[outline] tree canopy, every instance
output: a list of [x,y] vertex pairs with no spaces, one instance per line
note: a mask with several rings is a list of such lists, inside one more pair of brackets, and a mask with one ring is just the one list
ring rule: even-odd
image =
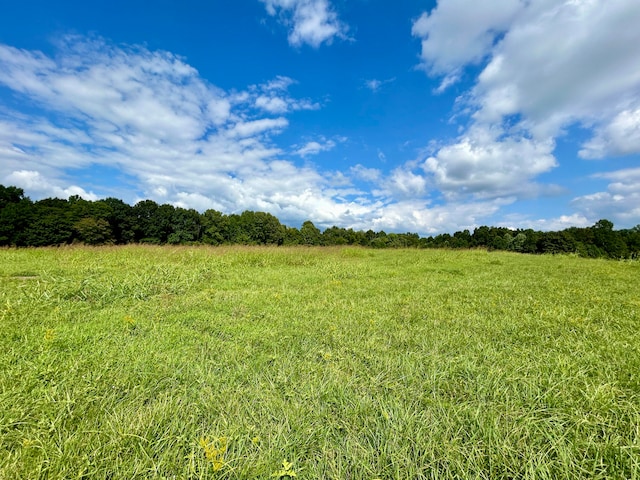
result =
[[32,202],[19,187],[0,185],[0,246],[34,247],[70,244],[76,242],[91,245],[142,243],[165,244],[185,244],[304,245],[315,246],[352,245],[375,248],[481,248],[537,254],[576,254],[584,257],[637,258],[640,254],[640,225],[630,229],[615,230],[612,222],[603,218],[592,226],[583,228],[573,227],[560,231],[541,232],[530,229],[510,229],[502,227],[480,226],[471,231],[467,230],[421,238],[417,233],[395,233],[360,231],[334,226],[321,230],[308,219],[298,228],[283,225],[275,215],[264,212],[246,211],[239,213],[225,214],[215,210],[208,210],[203,213],[167,204],[159,204],[152,200],[143,200],[132,206],[115,197],[91,202],[74,195],[68,199],[50,198]]

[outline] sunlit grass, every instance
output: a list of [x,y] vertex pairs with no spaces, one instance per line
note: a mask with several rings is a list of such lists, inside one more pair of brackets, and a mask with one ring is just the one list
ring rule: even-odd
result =
[[386,479],[391,478],[640,478],[640,351],[638,263],[469,251],[331,249],[132,247],[0,250],[0,479],[69,478],[284,478]]

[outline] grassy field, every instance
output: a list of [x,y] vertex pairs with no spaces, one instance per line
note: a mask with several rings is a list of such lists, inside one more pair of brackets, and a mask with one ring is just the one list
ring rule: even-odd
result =
[[362,249],[153,247],[131,247],[0,250],[0,479],[269,478],[331,479],[514,478],[640,478],[640,263],[468,251],[366,250]]

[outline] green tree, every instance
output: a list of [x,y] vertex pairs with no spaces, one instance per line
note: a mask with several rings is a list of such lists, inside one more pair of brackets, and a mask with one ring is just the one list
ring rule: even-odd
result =
[[474,229],[472,236],[475,246],[482,247],[490,247],[492,237],[491,232],[491,228],[487,226],[481,226]]
[[73,226],[79,240],[88,245],[101,245],[113,243],[113,236],[111,226],[107,220],[101,218],[85,217],[76,222]]
[[200,215],[196,210],[192,209],[176,208],[171,218],[171,223],[172,231],[168,237],[168,243],[175,244],[182,244],[200,241],[201,231],[201,219]]
[[335,226],[332,227],[325,229],[321,236],[321,244],[326,245],[345,245],[349,243],[348,235],[346,229]]
[[599,248],[604,251],[609,258],[622,258],[626,256],[626,246],[619,233],[613,230],[614,224],[610,221],[605,219],[601,219],[592,227],[594,234],[594,244]]
[[636,258],[640,257],[640,224],[634,227],[623,232],[625,241],[627,247],[628,255],[632,258]]
[[387,248],[388,246],[389,240],[387,235],[385,231],[380,231],[375,233],[375,238],[371,240],[370,245],[374,248]]
[[172,205],[166,204],[159,205],[155,202],[151,200],[144,200],[137,203],[133,208],[137,223],[136,227],[136,240],[145,243],[150,243],[163,244],[167,242],[169,236],[172,232],[172,217],[175,209]]
[[348,230],[348,231],[350,235],[350,244],[364,246],[368,245],[369,241],[365,232],[361,231],[355,231],[351,229]]
[[524,232],[519,232],[509,241],[508,249],[514,251],[519,252],[523,252],[527,241],[527,236]]
[[453,237],[451,240],[451,246],[454,248],[469,248],[472,244],[472,238],[469,230],[459,231],[454,233]]
[[23,189],[14,186],[10,186],[6,187],[0,184],[0,209],[3,209],[6,205],[14,203],[18,203],[25,198]]
[[285,230],[283,244],[286,245],[301,245],[304,243],[301,231],[294,227],[289,227],[285,226]]
[[243,216],[236,214],[227,215],[227,232],[228,242],[232,244],[242,244],[247,245],[252,243],[250,228],[251,223],[250,217],[253,212],[243,212]]
[[271,214],[263,212],[256,212],[247,210],[238,215],[230,215],[229,222],[230,241],[233,243],[246,244],[282,244],[285,232],[284,228],[277,218]]
[[25,197],[22,189],[15,187],[5,187],[0,184],[0,246],[14,245],[21,246],[26,245],[25,240],[25,231],[27,227],[31,222],[33,204],[29,198]]
[[283,226],[275,216],[269,213],[263,212],[256,212],[252,215],[254,224],[251,230],[251,240],[259,244],[264,244],[279,245],[283,243],[285,230]]
[[109,213],[106,219],[110,225],[115,243],[120,244],[128,244],[136,241],[136,228],[137,220],[132,206],[119,199],[110,197],[96,203],[101,203],[107,206]]
[[571,253],[575,253],[577,245],[575,241],[565,230],[560,232],[546,232],[542,233],[537,242],[537,249],[538,253],[548,253],[552,254]]
[[151,241],[155,238],[155,242],[159,242],[159,235],[156,229],[155,223],[155,216],[159,206],[154,200],[143,200],[133,205],[133,213],[135,220],[135,238],[136,242]]
[[310,220],[306,220],[302,225],[300,229],[300,233],[302,238],[302,244],[307,245],[322,245],[322,233]]
[[38,246],[59,245],[71,243],[74,235],[73,224],[73,217],[67,200],[55,198],[48,198],[36,202],[33,204],[31,220],[24,233],[24,244],[28,246]]
[[229,222],[227,216],[220,212],[209,208],[201,217],[202,233],[202,242],[213,245],[219,245],[229,241]]

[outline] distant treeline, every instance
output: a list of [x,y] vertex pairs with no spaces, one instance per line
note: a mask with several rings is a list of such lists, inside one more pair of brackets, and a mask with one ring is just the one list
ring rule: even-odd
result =
[[637,258],[640,253],[640,225],[628,230],[614,230],[612,221],[600,220],[593,227],[581,228],[574,227],[556,232],[547,232],[480,226],[472,232],[468,230],[431,237],[421,237],[415,233],[391,233],[368,231],[356,231],[335,226],[321,231],[310,221],[304,222],[300,229],[283,225],[274,215],[263,212],[245,211],[240,214],[224,214],[215,210],[199,211],[143,200],[132,206],[114,197],[91,202],[74,195],[68,199],[48,198],[34,202],[24,195],[24,191],[17,187],[0,185],[0,246],[37,247],[81,243],[93,245],[141,243],[164,244],[178,244],[309,245],[319,246],[354,245],[377,248],[481,248],[529,253],[574,253],[584,257]]

